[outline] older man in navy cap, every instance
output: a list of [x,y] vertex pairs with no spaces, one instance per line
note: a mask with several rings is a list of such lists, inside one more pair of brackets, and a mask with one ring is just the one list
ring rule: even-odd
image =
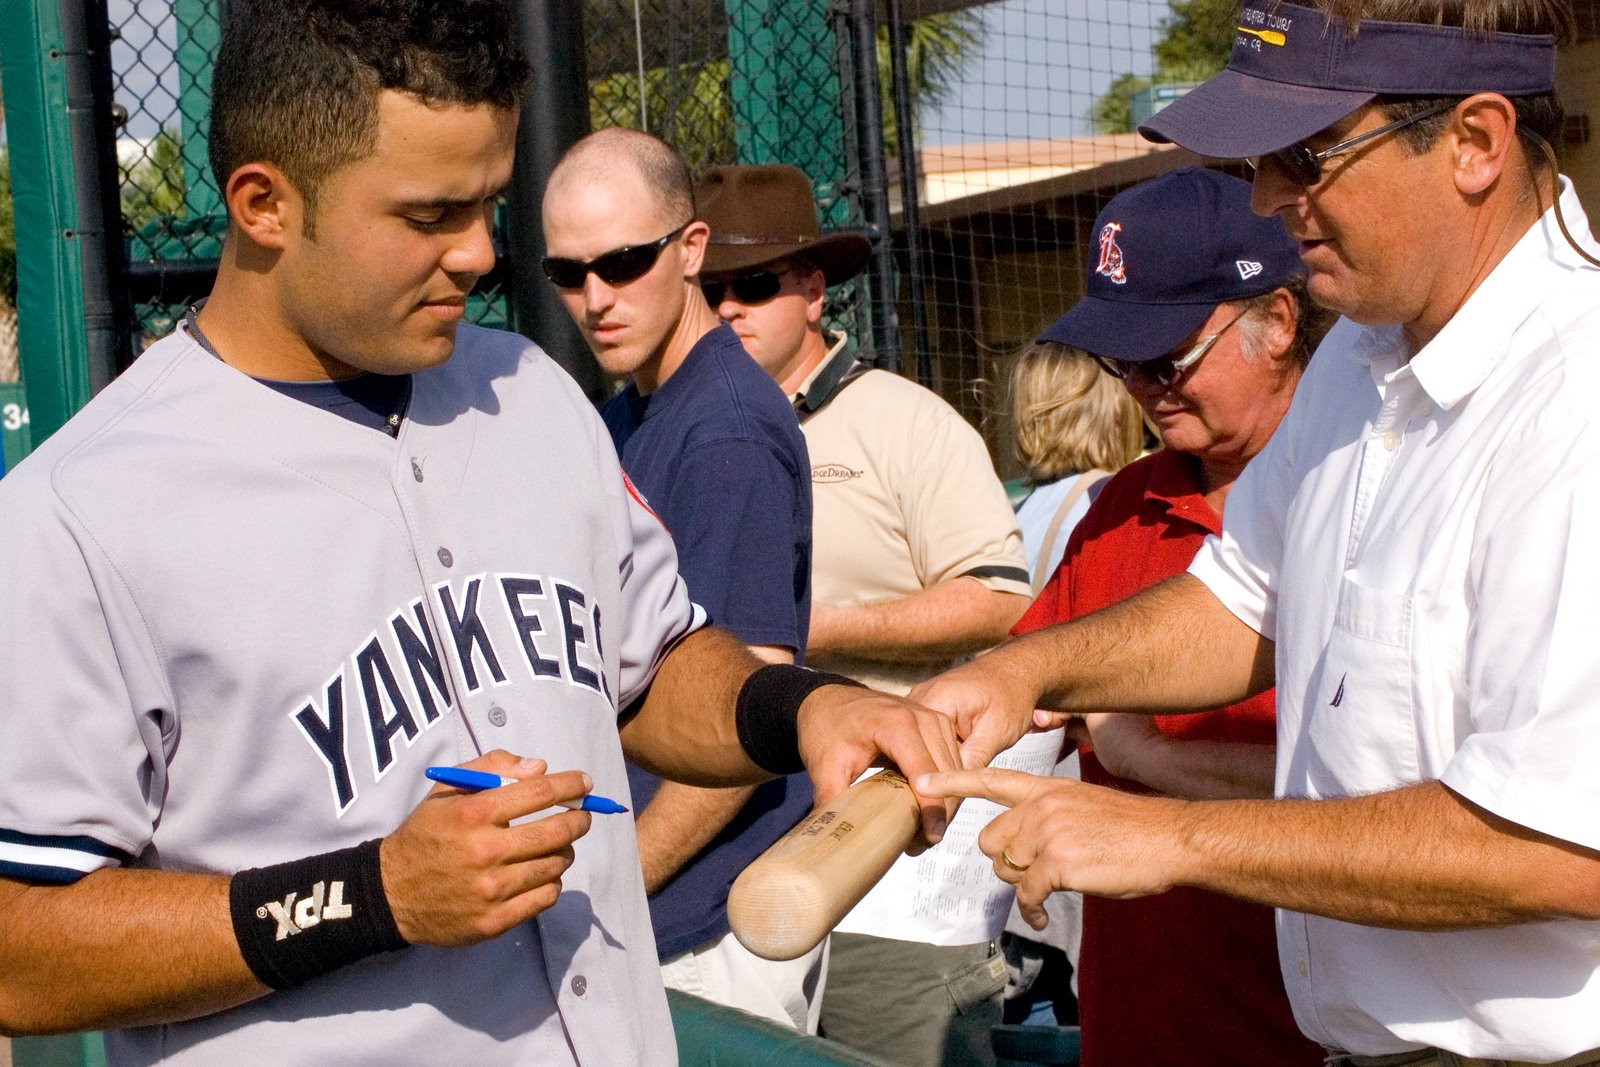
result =
[[[1071,536],[1059,569],[1014,631],[1020,634],[1089,614],[1185,570],[1208,535],[1221,529],[1225,500],[1244,467],[1264,448],[1290,405],[1325,316],[1307,297],[1297,247],[1278,220],[1251,213],[1249,184],[1213,170],[1190,166],[1136,186],[1114,197],[1096,220],[1086,295],[1041,338],[1088,351],[1123,382],[1161,436],[1164,448],[1127,466],[1107,481]],[[1296,1028],[1278,971],[1271,911],[1263,906],[1184,886],[1137,901],[1084,898],[1077,987],[1084,1067],[1133,1067],[1177,1063],[1200,1067],[1311,1067],[1324,1057]],[[1273,778],[1274,694],[1269,690],[1238,702],[1186,716],[1090,715],[1093,751],[1081,755],[1082,779],[1130,792],[1160,791],[1185,797],[1271,796]],[[1218,742],[1242,743],[1220,773],[1212,756]]]
[[1600,273],[1582,209],[1548,148],[1562,114],[1553,96],[1556,40],[1572,30],[1571,8],[1555,0],[1325,0],[1318,7],[1246,5],[1228,70],[1151,119],[1144,132],[1202,153],[1251,159],[1256,211],[1279,216],[1298,243],[1314,298],[1344,315],[1321,346],[1277,435],[1234,485],[1222,534],[1206,542],[1187,573],[1095,616],[1026,636],[912,694],[957,716],[974,767],[1049,710],[1189,710],[1233,701],[1278,684],[1277,799],[1198,802],[1127,796],[1084,786],[974,770],[918,786],[988,796],[1015,807],[992,823],[982,842],[1030,915],[1055,887],[1126,898],[1190,884],[1277,906],[1280,963],[1298,1023],[1341,1064],[1600,1063],[1600,752],[1599,570],[1589,553],[1600,538],[1600,510],[1591,484],[1600,456],[1592,399],[1600,390]]

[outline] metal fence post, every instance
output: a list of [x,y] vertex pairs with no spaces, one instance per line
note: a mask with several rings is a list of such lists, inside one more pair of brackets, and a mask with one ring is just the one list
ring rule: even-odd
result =
[[883,119],[876,51],[876,0],[849,0],[849,24],[854,74],[855,121],[861,181],[860,197],[866,221],[879,235],[869,267],[870,281],[870,311],[878,366],[898,373],[900,366],[900,334],[895,299],[895,267],[893,257],[883,130]]
[[920,225],[920,192],[918,182],[917,118],[913,104],[907,66],[907,45],[900,0],[887,0],[888,30],[900,177],[901,219],[906,258],[906,278],[912,319],[917,381],[925,387],[932,388],[931,356],[926,315]]
[[535,341],[576,380],[590,398],[597,401],[604,397],[605,383],[598,365],[539,266],[544,252],[541,204],[548,176],[564,151],[589,131],[589,91],[584,53],[573,44],[584,40],[580,0],[521,0],[518,6],[519,36],[533,68],[518,130],[515,169],[507,200],[510,320],[513,328]]

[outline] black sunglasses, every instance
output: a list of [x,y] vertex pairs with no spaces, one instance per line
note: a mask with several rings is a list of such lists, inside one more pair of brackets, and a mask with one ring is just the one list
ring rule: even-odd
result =
[[1302,142],[1297,142],[1277,151],[1263,156],[1246,158],[1246,162],[1252,169],[1259,170],[1264,160],[1272,159],[1294,183],[1303,187],[1311,187],[1322,179],[1321,162],[1329,157],[1346,152],[1370,140],[1421,121],[1454,107],[1457,101],[1443,101],[1431,107],[1401,119],[1390,122],[1359,135],[1337,143],[1329,148],[1314,152]]
[[1224,333],[1241,319],[1247,311],[1242,311],[1216,332],[1198,341],[1181,354],[1168,354],[1149,361],[1134,361],[1122,360],[1094,354],[1095,360],[1113,377],[1125,381],[1137,374],[1146,376],[1162,387],[1170,386],[1177,377],[1197,364],[1207,353]]
[[692,219],[655,241],[615,249],[586,262],[569,258],[547,256],[542,258],[541,266],[547,278],[559,288],[568,289],[582,288],[589,273],[593,273],[608,285],[616,286],[632,282],[650,271],[657,261],[662,250],[683,232]]
[[784,272],[757,271],[722,280],[702,280],[701,287],[710,306],[714,308],[722,303],[727,293],[731,292],[733,299],[740,303],[750,305],[763,303],[775,297],[780,291]]

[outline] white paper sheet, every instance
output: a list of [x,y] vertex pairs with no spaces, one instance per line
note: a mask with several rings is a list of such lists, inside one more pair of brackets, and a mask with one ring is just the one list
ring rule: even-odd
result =
[[[1005,808],[985,800],[965,800],[940,843],[917,857],[903,856],[836,928],[838,932],[857,933],[944,946],[980,943],[1000,937],[1015,891],[995,875],[991,860],[977,848],[978,833]],[[997,757],[991,765],[1041,775],[1052,774],[1063,741],[1062,729],[1028,735]]]

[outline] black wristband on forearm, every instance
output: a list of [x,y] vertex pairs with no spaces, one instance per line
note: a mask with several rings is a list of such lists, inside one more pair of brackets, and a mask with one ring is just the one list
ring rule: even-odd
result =
[[366,957],[406,947],[383,891],[378,838],[354,847],[234,874],[230,886],[230,906],[233,928],[244,959],[258,979],[275,990],[288,989]]
[[847,677],[786,664],[771,664],[757,669],[743,683],[736,701],[736,730],[743,750],[757,766],[774,774],[791,774],[804,770],[798,747],[797,715],[802,703],[815,689],[828,685],[840,684],[861,687],[861,683]]

